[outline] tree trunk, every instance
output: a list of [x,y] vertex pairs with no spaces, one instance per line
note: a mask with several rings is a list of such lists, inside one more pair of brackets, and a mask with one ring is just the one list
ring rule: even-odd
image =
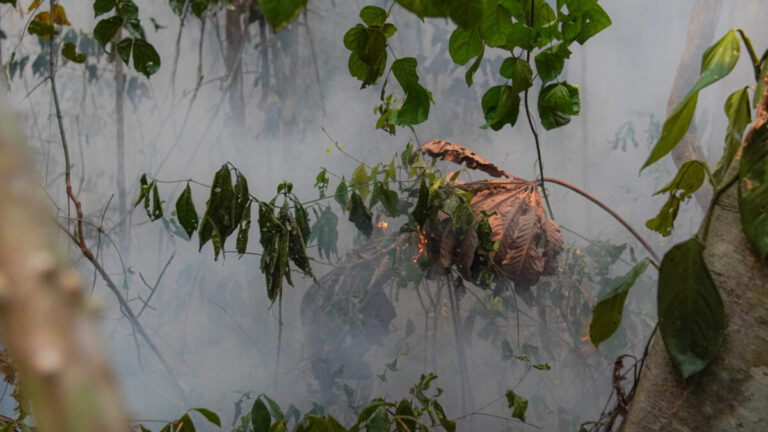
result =
[[704,258],[723,299],[728,323],[723,345],[717,358],[703,371],[684,382],[670,360],[662,340],[658,336],[653,339],[646,365],[622,431],[626,432],[667,430],[680,431],[768,431],[768,266],[753,252],[742,231],[737,202],[737,185],[733,185],[720,198],[714,208]]
[[100,348],[100,336],[89,316],[80,278],[75,271],[66,266],[62,247],[54,240],[60,235],[54,231],[50,207],[43,204],[40,188],[15,124],[15,117],[0,109],[0,212],[0,318],[2,340],[18,370],[25,398],[29,401],[37,424],[41,431],[129,431],[115,382]]

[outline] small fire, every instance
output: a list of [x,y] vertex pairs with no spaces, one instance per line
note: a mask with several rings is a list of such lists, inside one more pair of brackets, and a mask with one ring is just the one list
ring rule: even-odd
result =
[[412,262],[416,263],[419,257],[427,254],[427,247],[428,239],[425,232],[421,231],[419,234],[419,242],[417,246],[417,251],[412,258]]
[[378,221],[377,227],[383,231],[384,232],[386,232],[388,227],[388,222],[386,221],[380,221],[379,223]]

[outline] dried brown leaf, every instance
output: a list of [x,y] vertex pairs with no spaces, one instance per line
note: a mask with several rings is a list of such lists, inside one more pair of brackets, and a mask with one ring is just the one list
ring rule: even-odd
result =
[[468,168],[482,171],[494,177],[510,177],[508,174],[473,151],[461,145],[443,140],[432,140],[420,146],[420,151],[428,154],[434,157],[438,157],[444,160],[460,164],[464,163]]

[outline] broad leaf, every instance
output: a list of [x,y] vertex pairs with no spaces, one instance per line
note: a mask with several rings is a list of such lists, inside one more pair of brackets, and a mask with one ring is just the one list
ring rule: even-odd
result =
[[487,6],[481,29],[482,35],[486,44],[490,47],[500,47],[506,44],[507,40],[507,35],[512,29],[512,23],[511,14],[502,4]]
[[514,57],[507,57],[502,63],[500,70],[500,75],[505,78],[512,80],[512,87],[515,92],[520,92],[530,88],[533,84],[533,72],[529,63],[522,59]]
[[251,411],[251,422],[254,432],[268,432],[271,422],[271,417],[269,411],[263,401],[258,397],[254,402]]
[[208,409],[204,408],[194,408],[193,410],[199,413],[204,417],[211,423],[221,428],[221,421],[219,415],[214,412]]
[[259,0],[259,6],[267,21],[276,33],[298,17],[300,13],[307,5],[307,0]]
[[534,58],[538,74],[543,83],[546,83],[558,77],[561,73],[565,63],[565,59],[569,57],[571,53],[568,49],[566,45],[561,43],[543,50],[537,54]]
[[376,26],[380,27],[383,26],[387,18],[387,12],[380,7],[374,6],[364,6],[360,12],[360,18],[369,26]]
[[148,78],[149,77],[159,70],[161,63],[160,56],[152,45],[144,40],[140,39],[135,39],[133,46],[133,52],[134,68]]
[[187,235],[191,237],[192,233],[197,230],[199,222],[198,216],[194,204],[191,193],[191,189],[189,183],[188,183],[183,191],[178,198],[175,205],[178,220]]
[[571,116],[576,115],[580,112],[580,106],[579,91],[577,86],[565,82],[546,85],[541,91],[538,100],[538,109],[543,127],[548,130],[563,126],[570,122]]
[[471,87],[473,84],[473,79],[474,75],[480,67],[483,57],[485,50],[485,46],[483,46],[482,50],[465,74],[465,81],[468,87]]
[[594,309],[590,325],[590,338],[595,347],[612,336],[619,326],[621,322],[625,301],[630,289],[636,281],[645,271],[649,263],[649,259],[644,259],[639,262],[625,275],[612,282],[609,288],[601,295]]
[[349,183],[349,187],[351,191],[359,193],[363,200],[368,196],[370,190],[370,183],[371,179],[368,175],[365,165],[361,163],[354,171],[351,179]]
[[117,43],[115,48],[123,63],[128,64],[130,63],[130,57],[133,45],[133,38],[123,38]]
[[478,30],[468,30],[458,27],[453,32],[449,40],[449,53],[453,61],[460,65],[464,65],[474,58],[480,55],[483,49],[483,39]]
[[65,42],[62,46],[61,53],[63,57],[73,62],[81,64],[85,62],[87,58],[86,54],[76,52],[75,44],[72,42]]
[[738,196],[739,207],[743,232],[752,246],[754,247],[761,258],[768,256],[768,126],[764,124],[752,134],[751,138],[744,148],[740,164]]
[[658,289],[658,323],[660,332],[670,357],[685,379],[704,368],[716,355],[722,342],[726,324],[723,302],[710,274],[702,255],[704,245],[694,237],[671,248],[664,256],[659,272]]
[[365,205],[361,196],[358,192],[354,192],[350,195],[349,208],[349,221],[353,223],[359,231],[369,238],[372,233],[373,228],[371,211]]
[[494,130],[500,130],[506,123],[513,127],[517,120],[519,112],[520,100],[519,94],[511,86],[505,85],[491,87],[483,96],[481,103],[487,124],[482,127],[489,127]]
[[123,18],[117,15],[100,20],[94,28],[94,37],[104,48],[113,39],[123,24]]

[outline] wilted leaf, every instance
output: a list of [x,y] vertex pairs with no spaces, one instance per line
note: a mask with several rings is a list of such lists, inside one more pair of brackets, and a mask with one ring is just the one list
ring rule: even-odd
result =
[[194,204],[191,193],[191,189],[188,182],[185,188],[178,198],[175,205],[178,220],[181,225],[189,237],[198,229],[199,219]]
[[461,145],[447,141],[434,139],[424,144],[419,149],[420,152],[424,152],[433,157],[438,157],[444,160],[460,164],[464,163],[468,168],[480,170],[494,177],[508,177],[508,174],[473,151]]
[[764,259],[768,254],[768,125],[764,124],[753,133],[749,142],[745,144],[740,164],[739,177],[738,199],[743,232],[760,257]]
[[526,413],[528,405],[528,400],[522,397],[510,389],[506,394],[506,398],[508,403],[508,408],[513,409],[512,417],[517,418],[525,423],[526,417]]
[[71,42],[65,42],[62,46],[61,53],[63,57],[69,60],[80,64],[85,62],[87,58],[86,54],[76,52],[75,44]]
[[372,217],[372,213],[364,204],[361,196],[358,192],[354,192],[350,195],[349,208],[349,221],[353,223],[362,234],[369,238],[373,230]]

